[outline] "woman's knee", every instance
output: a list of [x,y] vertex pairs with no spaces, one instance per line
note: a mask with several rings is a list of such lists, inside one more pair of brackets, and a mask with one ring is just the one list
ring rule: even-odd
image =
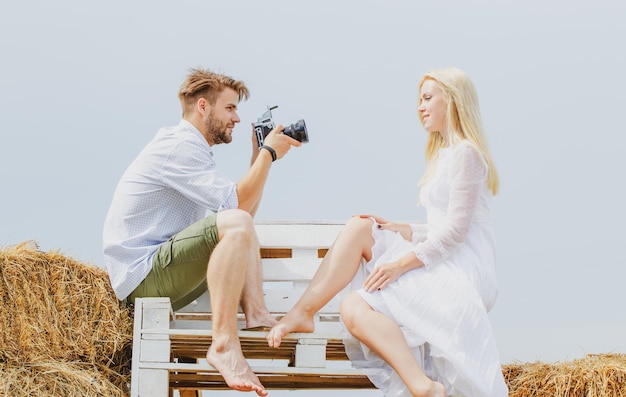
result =
[[341,233],[340,237],[341,237],[344,243],[348,244],[352,247],[361,251],[362,257],[369,261],[372,254],[371,249],[374,244],[372,232],[373,221],[369,218],[361,218],[356,216],[349,219]]
[[364,233],[371,234],[371,231],[373,223],[372,219],[368,218],[362,218],[358,216],[354,216],[348,220],[346,224],[346,229],[359,233]]
[[340,306],[340,315],[347,329],[351,332],[357,325],[360,317],[359,312],[363,309],[363,304],[367,304],[361,296],[357,293],[353,292],[346,297],[343,301]]

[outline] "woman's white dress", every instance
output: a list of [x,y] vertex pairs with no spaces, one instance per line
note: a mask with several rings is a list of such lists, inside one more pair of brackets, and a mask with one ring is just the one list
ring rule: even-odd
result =
[[[428,377],[446,386],[447,395],[459,397],[508,396],[508,390],[503,378],[498,352],[487,313],[494,305],[497,294],[494,240],[490,223],[490,203],[492,196],[486,185],[487,166],[479,152],[466,140],[454,146],[440,150],[436,171],[420,191],[420,201],[427,213],[427,223],[413,225],[413,242],[405,241],[399,233],[378,229],[374,224],[372,230],[375,242],[372,248],[372,260],[362,265],[351,286],[376,310],[387,315],[399,324],[415,356]],[[373,383],[388,397],[411,396],[397,374],[376,354],[346,333],[346,350],[354,366],[365,370]],[[425,263],[424,267],[407,272],[381,291],[367,292],[361,288],[365,278],[373,268],[390,262],[412,251]]]

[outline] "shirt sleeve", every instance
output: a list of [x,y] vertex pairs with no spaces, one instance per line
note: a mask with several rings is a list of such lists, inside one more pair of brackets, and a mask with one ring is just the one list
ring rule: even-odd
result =
[[427,269],[448,258],[453,252],[466,238],[472,221],[476,212],[481,188],[486,182],[487,168],[479,152],[470,145],[460,145],[453,154],[449,169],[448,180],[450,187],[448,206],[444,225],[439,229],[430,231],[427,238],[423,241],[417,244],[414,251],[416,255],[424,264]]
[[423,223],[424,224],[410,224],[412,232],[412,243],[415,244],[422,242],[426,240],[427,236],[428,229],[427,224]]
[[217,168],[211,152],[194,141],[185,141],[174,147],[164,165],[162,177],[164,182],[173,189],[199,205],[211,211],[216,212],[227,209],[238,207],[238,201],[236,184],[230,180],[221,172]]

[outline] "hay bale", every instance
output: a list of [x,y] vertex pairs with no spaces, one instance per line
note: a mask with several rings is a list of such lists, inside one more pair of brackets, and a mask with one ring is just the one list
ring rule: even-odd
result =
[[124,397],[128,395],[126,391],[129,380],[129,376],[120,376],[95,365],[82,363],[49,362],[45,363],[28,364],[23,366],[13,366],[5,364],[0,364],[0,396],[27,397],[33,396],[44,397],[54,397],[63,396],[70,397],[99,396]]
[[[132,343],[132,311],[115,297],[106,270],[79,262],[58,252],[41,252],[33,242],[25,242],[0,251],[0,363],[2,367],[0,394],[12,384],[23,385],[27,393],[39,391],[46,379],[50,380],[46,387],[59,390],[76,387],[73,393],[45,394],[74,396],[127,394],[127,385],[130,372]],[[105,388],[111,385],[118,385],[105,393],[81,392],[86,387],[88,378],[93,380],[92,388]],[[6,382],[8,376],[14,381]],[[12,392],[4,395],[19,395]],[[21,381],[14,380],[23,376]],[[68,372],[77,372],[70,376]]]
[[626,354],[590,354],[583,358],[565,362],[549,363],[538,362],[532,363],[516,363],[503,365],[503,373],[509,387],[509,397],[601,397],[626,396]]
[[132,317],[129,309],[119,302],[112,291],[107,273],[103,269],[81,263],[58,252],[40,252],[35,243],[28,242],[0,251],[0,340],[4,341],[0,355],[0,360],[8,363],[41,362],[60,360],[67,361],[99,362],[106,363],[118,352],[132,343]]

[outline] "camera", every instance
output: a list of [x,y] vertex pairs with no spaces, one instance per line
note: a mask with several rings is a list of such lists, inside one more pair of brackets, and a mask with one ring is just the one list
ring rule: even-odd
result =
[[[279,106],[270,107],[269,105],[267,111],[262,116],[258,118],[256,123],[254,123],[254,130],[256,137],[258,148],[262,147],[265,138],[275,127],[272,117],[271,111]],[[285,127],[282,133],[300,142],[305,143],[309,141],[307,130],[304,120],[302,119],[295,123]]]

